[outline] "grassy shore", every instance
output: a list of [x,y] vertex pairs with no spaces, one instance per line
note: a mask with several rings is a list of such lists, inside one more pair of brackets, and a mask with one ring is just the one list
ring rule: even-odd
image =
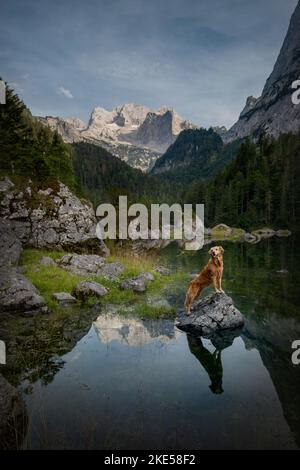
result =
[[[171,284],[180,280],[187,281],[187,274],[180,272],[171,273],[168,276],[160,274],[154,271],[155,267],[159,264],[159,260],[156,255],[138,256],[126,250],[115,250],[111,256],[107,258],[107,262],[120,262],[124,265],[125,269],[124,273],[120,276],[118,281],[112,281],[102,277],[92,276],[81,276],[67,271],[55,265],[46,266],[39,263],[42,256],[49,256],[55,261],[65,254],[61,252],[48,251],[32,249],[28,249],[23,252],[21,259],[21,266],[23,267],[25,275],[41,293],[52,312],[57,313],[61,310],[58,303],[53,297],[54,292],[67,292],[71,294],[78,283],[84,280],[92,280],[100,283],[108,289],[108,294],[100,299],[100,303],[107,304],[120,305],[120,312],[126,311],[126,306],[130,305],[132,313],[145,318],[151,317],[156,318],[162,316],[171,316],[175,313],[173,309],[149,304],[147,299],[155,294],[156,296]],[[154,276],[154,281],[149,282],[147,288],[147,292],[144,294],[135,293],[130,290],[121,290],[118,283],[125,278],[137,276],[140,272],[151,272]],[[88,299],[87,304],[91,305],[99,301],[99,299],[92,297]]]

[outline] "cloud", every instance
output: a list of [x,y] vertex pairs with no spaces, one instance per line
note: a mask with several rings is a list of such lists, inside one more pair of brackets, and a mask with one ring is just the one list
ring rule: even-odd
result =
[[62,86],[60,86],[58,90],[59,94],[60,94],[70,99],[74,98],[74,97],[70,90],[67,89]]

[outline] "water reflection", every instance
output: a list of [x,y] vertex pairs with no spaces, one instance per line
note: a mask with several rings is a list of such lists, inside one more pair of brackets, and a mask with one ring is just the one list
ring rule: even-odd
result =
[[211,381],[209,387],[214,394],[220,394],[224,392],[222,385],[223,375],[223,370],[221,356],[221,350],[216,349],[212,354],[208,349],[204,347],[201,337],[194,337],[188,334],[188,344],[191,352],[198,360],[202,366],[206,371]]

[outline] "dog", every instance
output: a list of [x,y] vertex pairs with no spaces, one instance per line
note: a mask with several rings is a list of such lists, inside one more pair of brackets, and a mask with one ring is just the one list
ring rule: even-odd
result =
[[213,246],[208,252],[211,256],[208,263],[200,273],[190,282],[186,296],[185,303],[184,305],[188,315],[190,314],[190,310],[193,303],[199,296],[203,289],[207,287],[212,283],[215,290],[215,292],[224,293],[222,286],[223,264],[223,256],[224,250],[222,246]]

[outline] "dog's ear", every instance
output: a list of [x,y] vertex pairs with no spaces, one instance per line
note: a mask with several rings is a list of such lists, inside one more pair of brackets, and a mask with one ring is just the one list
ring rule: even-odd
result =
[[224,253],[224,248],[221,246],[219,246],[219,248],[222,254]]
[[212,255],[211,254],[211,252],[212,248],[210,248],[210,251],[209,249],[208,254]]

